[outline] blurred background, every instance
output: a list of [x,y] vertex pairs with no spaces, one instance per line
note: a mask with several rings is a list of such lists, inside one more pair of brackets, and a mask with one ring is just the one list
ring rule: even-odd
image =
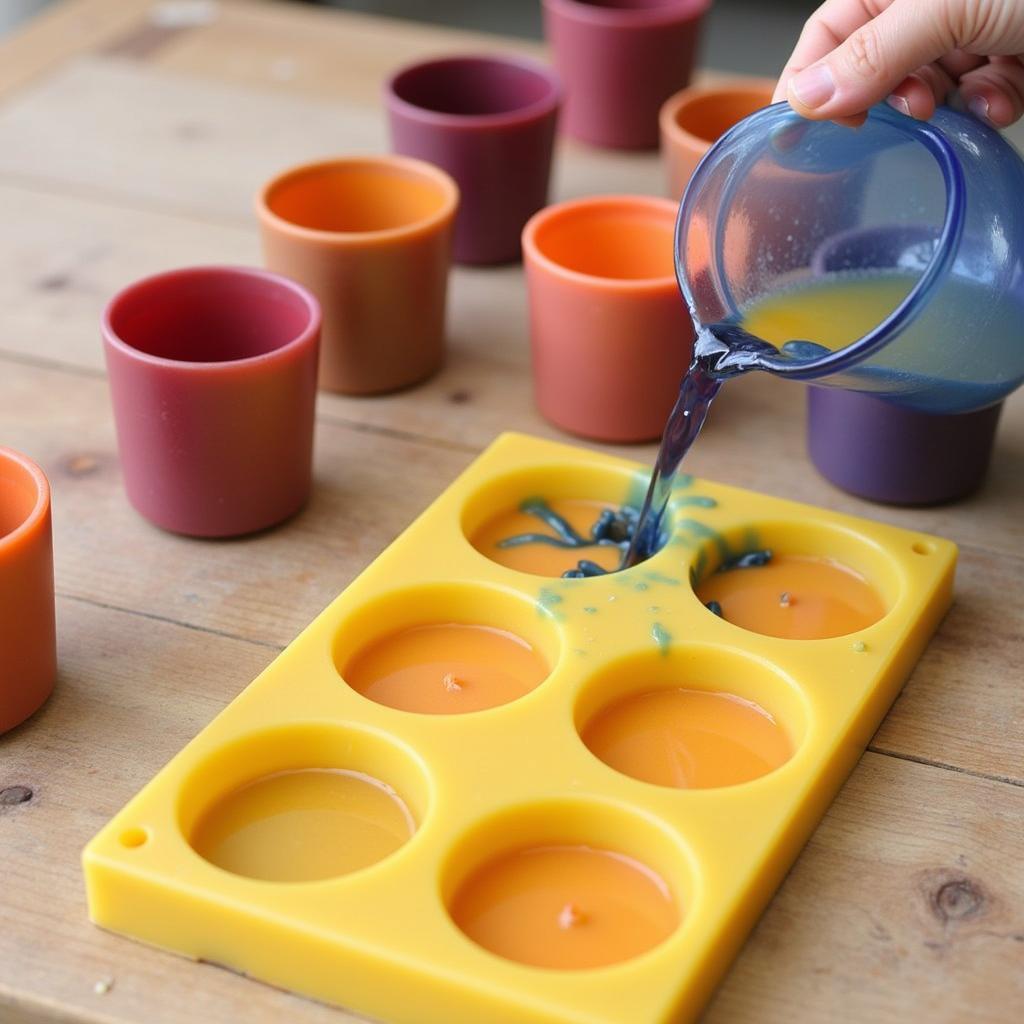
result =
[[[804,21],[817,5],[813,0],[714,0],[704,33],[702,65],[718,69],[773,76],[777,74],[797,37]],[[288,0],[419,21],[537,39],[541,37],[540,0]],[[0,32],[4,31],[56,0],[0,0]]]

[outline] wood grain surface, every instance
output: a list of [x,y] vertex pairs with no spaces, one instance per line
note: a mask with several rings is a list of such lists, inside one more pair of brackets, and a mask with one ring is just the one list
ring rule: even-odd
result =
[[[322,394],[318,407],[315,495],[305,512],[277,531],[221,544],[163,534],[136,516],[123,497],[98,333],[98,314],[110,293],[141,274],[187,263],[258,263],[250,196],[263,177],[307,157],[385,148],[379,82],[396,63],[444,51],[543,51],[527,44],[293,5],[239,2],[180,5],[129,0],[70,0],[0,43],[0,440],[38,459],[53,482],[61,671],[55,696],[31,722],[0,739],[0,1023],[354,1022],[346,1013],[103,933],[88,923],[78,857],[86,839],[210,719],[500,431],[512,428],[557,438],[532,408],[524,287],[520,268],[458,269],[453,275],[448,364],[435,378],[413,391],[367,401]],[[712,1023],[1018,1021],[1024,999],[1024,400],[1008,401],[988,485],[959,506],[916,511],[873,507],[835,490],[814,473],[804,453],[802,397],[797,386],[750,378],[725,389],[689,468],[703,476],[951,537],[962,546],[955,605],[860,763],[765,914],[705,1015]],[[555,195],[661,191],[656,156],[606,153],[562,141],[557,156]],[[613,450],[650,460],[652,446]]]

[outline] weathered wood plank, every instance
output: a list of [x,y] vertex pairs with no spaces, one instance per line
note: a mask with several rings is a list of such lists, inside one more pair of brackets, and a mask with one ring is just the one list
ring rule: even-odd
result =
[[[35,796],[24,804],[0,807],[0,847],[4,852],[4,897],[0,909],[0,1020],[13,1005],[22,1019],[174,1024],[186,1018],[210,1024],[281,1021],[324,1024],[355,1019],[209,966],[196,965],[94,929],[87,921],[77,855],[92,833],[263,666],[271,653],[245,642],[200,633],[75,601],[60,601],[62,675],[55,696],[38,718],[0,740],[0,786],[29,785]],[[869,753],[863,759],[785,882],[715,999],[706,1019],[734,1024],[821,1020],[1011,1021],[1024,993],[1021,961],[1024,938],[1024,875],[1018,854],[1024,839],[1024,789]],[[103,995],[93,989],[103,979],[113,983]]]
[[[175,537],[148,525],[128,506],[121,487],[104,379],[71,375],[59,370],[0,362],[0,438],[37,458],[53,480],[58,589],[63,593],[281,648],[430,502],[471,459],[473,452],[322,422],[318,427],[315,498],[301,515],[278,530],[224,544]],[[904,755],[1002,777],[1024,780],[1024,757],[1015,724],[1024,712],[1024,698],[1013,668],[1024,625],[1021,601],[1005,597],[1019,593],[1024,559],[971,546],[963,551],[958,602],[925,655],[878,743]]]

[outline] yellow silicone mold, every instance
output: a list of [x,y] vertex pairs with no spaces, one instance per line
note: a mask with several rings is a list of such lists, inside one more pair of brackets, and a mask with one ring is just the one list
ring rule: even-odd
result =
[[[467,540],[486,520],[530,496],[581,497],[617,504],[642,498],[645,471],[633,463],[546,441],[506,434],[488,449],[227,708],[95,837],[83,854],[90,915],[102,927],[396,1024],[660,1024],[691,1019],[698,1013],[896,695],[951,600],[956,548],[946,541],[704,481],[683,479],[675,490],[668,543],[647,562],[623,573],[575,581],[531,575],[494,563]],[[627,961],[580,971],[531,966],[490,953],[460,931],[449,912],[457,889],[481,863],[497,854],[533,843],[591,846],[617,851],[655,871],[669,889],[680,920],[663,942]],[[732,694],[768,709],[785,728],[792,748],[789,758],[759,779],[719,788],[677,789],[630,778],[593,755],[579,735],[594,714],[638,685],[713,688],[724,673]],[[397,629],[440,621],[474,623],[507,631],[532,645],[546,668],[527,692],[496,707],[449,715],[408,712],[367,697],[344,680],[345,669],[363,646]],[[856,634],[820,640],[787,640],[746,632],[706,610],[692,585],[729,555],[768,544],[789,553],[831,556],[863,574],[880,593],[887,613]],[[388,830],[336,873],[317,862],[296,871],[289,858],[309,853],[301,834],[274,837],[275,858],[252,865],[215,846],[222,828],[259,786],[304,814],[335,779],[390,815]]]

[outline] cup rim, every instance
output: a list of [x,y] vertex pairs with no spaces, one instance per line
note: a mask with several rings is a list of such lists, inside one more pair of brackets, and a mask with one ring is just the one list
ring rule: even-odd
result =
[[0,537],[0,556],[19,542],[20,538],[29,533],[44,521],[50,506],[50,489],[49,482],[44,472],[34,460],[10,447],[0,445],[0,461],[12,463],[25,470],[35,483],[37,490],[36,499],[30,512],[14,529]]
[[[472,52],[437,56],[400,65],[386,80],[383,87],[386,104],[393,110],[401,112],[414,120],[452,129],[472,129],[484,127],[503,127],[517,125],[546,116],[557,110],[561,103],[563,92],[560,79],[555,70],[539,61],[526,57],[497,53]],[[511,67],[528,72],[543,80],[547,88],[546,95],[530,103],[505,112],[485,114],[458,114],[430,109],[407,100],[398,93],[397,86],[400,80],[411,73],[447,65],[481,63]]]
[[670,232],[675,223],[678,204],[670,199],[653,196],[628,194],[605,194],[572,199],[547,206],[530,218],[522,230],[522,242],[524,258],[541,266],[550,273],[569,281],[590,287],[623,292],[676,290],[678,286],[674,269],[662,277],[622,278],[602,276],[575,270],[553,260],[542,251],[536,240],[537,233],[551,221],[580,209],[602,210],[626,207],[635,209],[654,210],[665,213]]
[[731,78],[705,84],[695,84],[678,91],[665,100],[659,111],[659,124],[663,138],[682,145],[698,145],[703,149],[710,147],[717,140],[709,140],[688,130],[678,123],[677,117],[681,111],[699,101],[712,97],[734,97],[766,95],[765,107],[770,105],[775,83],[771,78],[757,76]]
[[620,28],[653,26],[697,19],[703,16],[711,6],[712,0],[669,0],[656,7],[632,8],[604,7],[578,0],[542,0],[543,7],[570,20]]
[[[246,368],[269,365],[287,358],[296,350],[316,340],[321,328],[322,314],[319,302],[308,289],[286,276],[258,267],[210,264],[182,267],[146,276],[135,281],[119,290],[107,303],[102,314],[102,334],[107,344],[135,361],[186,372],[212,374],[236,371],[240,368]],[[123,339],[113,326],[112,319],[118,305],[140,289],[152,284],[208,276],[238,276],[255,278],[292,293],[306,306],[307,321],[294,337],[270,351],[237,359],[211,361],[179,360],[146,352]]]
[[[420,159],[393,154],[379,155],[350,155],[324,158],[291,166],[265,182],[256,193],[255,202],[257,216],[262,223],[286,234],[304,240],[325,243],[372,244],[398,241],[428,232],[454,217],[460,197],[458,186],[452,177],[441,168]],[[270,207],[269,196],[273,190],[289,180],[330,168],[355,168],[360,166],[369,168],[403,170],[428,179],[442,190],[443,196],[440,208],[427,216],[397,227],[364,231],[334,231],[305,227],[280,216]]]

